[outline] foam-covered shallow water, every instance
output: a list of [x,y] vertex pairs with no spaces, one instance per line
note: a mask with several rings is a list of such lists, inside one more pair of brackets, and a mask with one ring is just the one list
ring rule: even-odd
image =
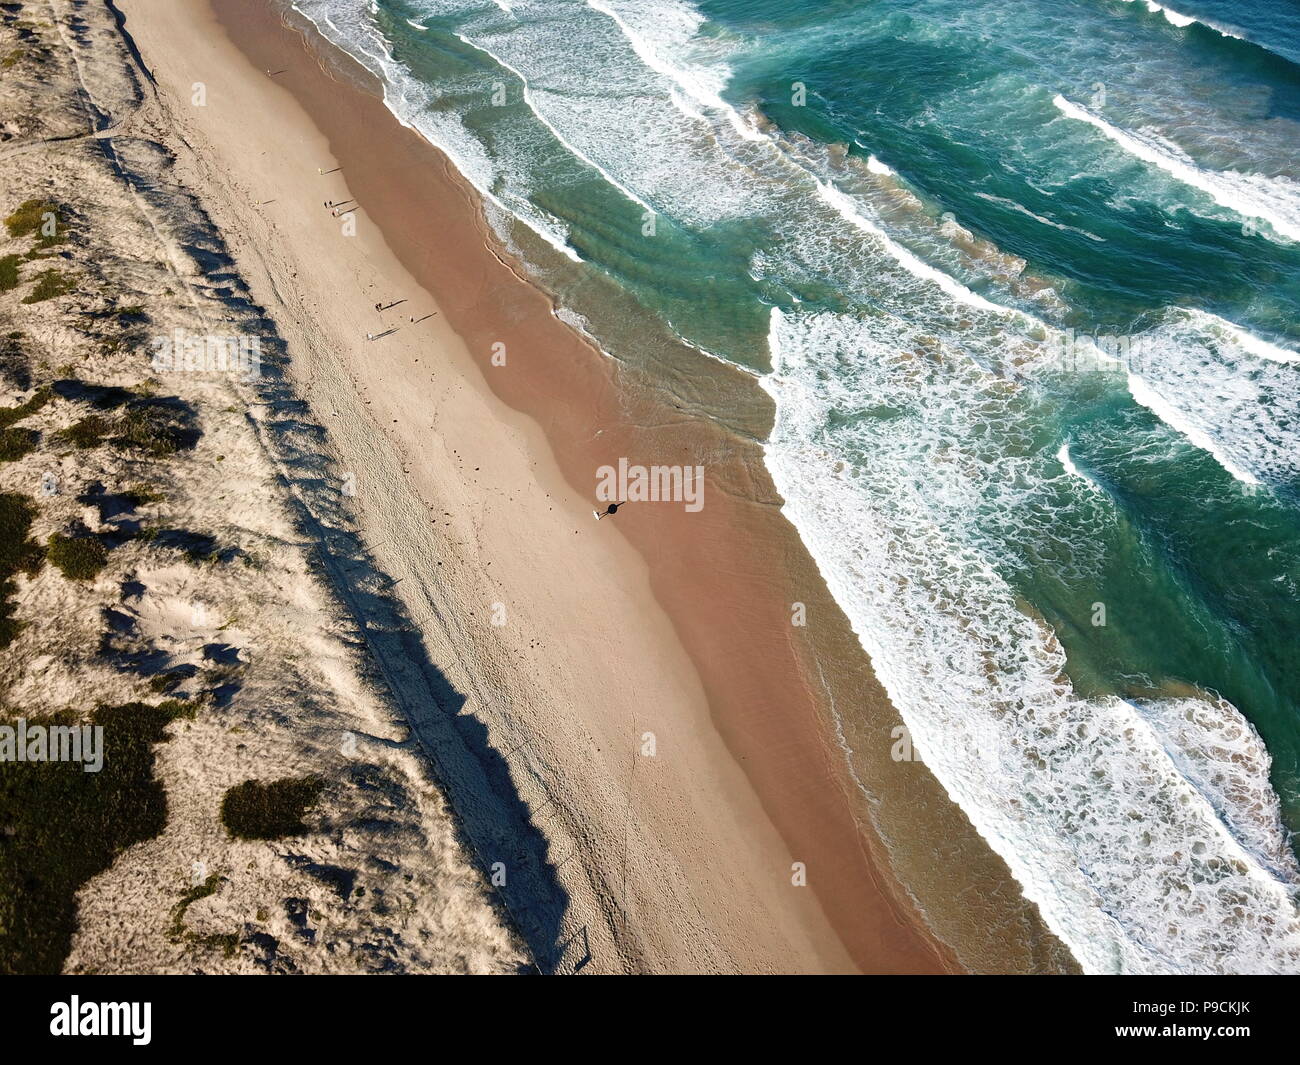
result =
[[616,286],[645,319],[700,351],[753,371],[777,404],[766,460],[796,524],[931,768],[1089,971],[1300,971],[1299,878],[1289,833],[1300,826],[1300,678],[1292,644],[1300,626],[1300,439],[1300,175],[1294,153],[1300,118],[1300,22],[1277,1],[1157,5],[1141,0],[909,0],[893,4],[775,0],[296,0],[294,6],[380,78],[393,113],[440,146],[487,199],[501,232],[522,224],[564,256],[563,271],[537,261],[570,319],[620,359],[641,355],[589,299],[588,277]]
[[[1081,526],[1104,527],[1120,519],[1105,494],[1079,491],[1055,467],[1055,456],[1032,447],[1033,398],[980,368],[932,351],[916,330],[899,321],[863,322],[826,314],[786,316],[774,311],[773,338],[778,364],[765,382],[781,411],[768,450],[778,488],[907,724],[919,752],[1008,863],[1029,896],[1086,968],[1096,971],[1288,971],[1300,964],[1300,925],[1294,907],[1299,877],[1269,780],[1270,757],[1250,722],[1227,701],[1208,692],[1139,700],[1112,695],[1083,698],[1069,681],[1065,654],[1049,627],[1031,613],[1007,577],[1009,561],[979,547],[988,525],[985,508],[1022,515],[1017,539],[1045,554],[1068,545],[1069,565],[1084,577],[1097,560],[1081,556],[1100,544],[1053,545],[1052,538],[1067,509]],[[984,452],[969,446],[980,425],[1003,429]],[[863,395],[886,417],[861,417]]]

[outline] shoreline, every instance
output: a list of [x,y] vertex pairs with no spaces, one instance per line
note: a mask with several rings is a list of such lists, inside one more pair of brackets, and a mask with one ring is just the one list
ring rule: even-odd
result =
[[[215,17],[254,66],[239,69],[230,44],[215,42],[189,65],[166,40],[215,30],[198,0],[158,13],[126,0],[127,30],[176,102],[209,62],[213,98],[196,124],[230,172],[213,181],[233,208],[236,182],[254,207],[231,243],[240,259],[256,255],[253,289],[271,316],[307,310],[289,335],[291,357],[312,350],[304,390],[342,453],[357,458],[384,446],[370,438],[382,423],[394,454],[372,459],[395,475],[393,490],[418,492],[421,525],[447,528],[463,555],[435,582],[420,572],[447,557],[447,542],[383,543],[413,520],[358,492],[358,525],[388,574],[425,599],[423,637],[468,699],[501,752],[533,751],[505,762],[534,813],[550,802],[562,808],[542,830],[574,910],[604,920],[604,934],[582,927],[629,968],[924,972],[962,968],[917,911],[958,940],[963,916],[955,907],[964,881],[989,894],[971,922],[1013,932],[1001,963],[1058,967],[1054,944],[1001,865],[920,764],[889,767],[888,740],[849,739],[871,771],[876,810],[860,795],[836,737],[833,707],[841,699],[869,705],[868,727],[886,737],[897,717],[793,527],[781,514],[757,444],[700,422],[674,422],[659,396],[556,319],[549,298],[511,266],[483,219],[476,195],[434,147],[395,120],[377,97],[334,79],[309,42],[250,0],[214,0]],[[582,526],[596,467],[624,458],[648,464],[668,455],[709,456],[702,511],[649,505],[607,524]],[[386,322],[364,314],[370,301],[414,296],[417,284],[433,296],[440,318],[381,346],[358,339]],[[321,199],[348,195],[362,204],[358,238],[343,247]],[[537,627],[484,635],[488,588]],[[343,175],[282,203],[306,180],[308,158],[343,167]],[[792,602],[803,602],[817,621],[816,645],[788,624]],[[329,417],[350,391],[368,426]],[[664,754],[639,762],[633,741],[654,731]],[[507,373],[495,372],[489,356],[499,341],[514,358]],[[807,863],[810,891],[789,885],[791,861]],[[575,644],[557,637],[576,612],[586,612]],[[466,455],[488,428],[507,442]],[[347,380],[324,374],[332,342]],[[563,867],[580,848],[586,887]],[[884,818],[892,846],[864,838]],[[760,426],[764,412],[758,397],[743,419]],[[626,701],[608,696],[624,683],[637,692]],[[989,944],[960,951],[993,961]],[[557,567],[574,566],[562,581],[543,577]],[[240,156],[245,144],[280,157]],[[247,137],[211,136],[223,124]],[[256,73],[279,67],[275,83]],[[905,867],[904,888],[890,867]]]

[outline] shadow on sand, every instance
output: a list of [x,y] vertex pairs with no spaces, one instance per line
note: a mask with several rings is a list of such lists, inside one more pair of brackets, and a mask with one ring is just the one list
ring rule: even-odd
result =
[[[577,972],[591,962],[587,929],[565,922],[569,899],[548,856],[548,845],[514,783],[508,762],[490,741],[487,727],[430,656],[419,632],[351,524],[327,452],[327,433],[294,389],[285,371],[290,356],[275,324],[253,300],[219,232],[199,203],[177,185],[141,179],[161,162],[167,171],[174,163],[162,145],[142,139],[118,137],[99,141],[112,167],[146,205],[153,222],[189,258],[199,275],[188,280],[204,312],[222,323],[222,331],[259,337],[261,348],[261,375],[245,383],[253,403],[247,415],[277,469],[298,526],[319,570],[350,615],[398,709],[402,712],[453,810],[459,834],[532,954],[537,972]],[[494,867],[505,869],[505,883],[493,882]]]

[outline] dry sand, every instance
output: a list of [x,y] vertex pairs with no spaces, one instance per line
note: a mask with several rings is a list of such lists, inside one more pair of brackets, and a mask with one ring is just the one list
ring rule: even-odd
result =
[[[866,749],[887,750],[895,718],[844,621],[779,509],[758,452],[767,413],[756,400],[731,437],[665,409],[661,398],[558,322],[545,295],[524,281],[483,223],[477,200],[432,148],[397,124],[380,105],[253,0],[219,0],[220,24],[202,0],[121,0],[127,26],[158,86],[148,106],[177,149],[179,175],[211,212],[256,300],[287,343],[289,385],[304,398],[342,515],[339,534],[355,532],[391,585],[398,616],[367,627],[367,640],[449,796],[481,866],[491,872],[542,967],[549,971],[947,971],[959,966],[921,918],[913,898],[979,968],[1054,968],[1067,963],[1005,874],[922,766],[877,760],[871,813],[834,738],[833,700],[855,699],[873,708]],[[703,511],[645,505],[597,525],[590,519],[596,467],[625,455],[635,462],[704,462],[709,474]],[[818,618],[818,652],[789,623],[794,601]],[[887,822],[893,862],[907,869],[908,889],[901,888],[869,820]],[[359,201],[355,236],[321,202]],[[346,566],[326,566],[340,588],[350,587]],[[505,344],[507,366],[490,364],[495,343]],[[808,887],[791,882],[796,862],[807,868]],[[409,301],[381,314],[375,302]]]

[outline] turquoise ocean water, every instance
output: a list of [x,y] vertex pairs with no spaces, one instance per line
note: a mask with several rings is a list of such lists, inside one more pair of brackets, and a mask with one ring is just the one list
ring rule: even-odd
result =
[[546,279],[572,320],[618,357],[629,337],[582,302],[593,278],[616,286],[645,321],[755,375],[777,404],[766,460],[798,528],[933,770],[1088,971],[1300,971],[1300,872],[1291,835],[1300,823],[1300,5],[1289,0],[1185,0],[1166,8],[1143,0],[378,0],[296,0],[295,8],[383,79],[390,109],[444,150],[486,197],[502,232],[521,224],[550,244],[565,267]]

